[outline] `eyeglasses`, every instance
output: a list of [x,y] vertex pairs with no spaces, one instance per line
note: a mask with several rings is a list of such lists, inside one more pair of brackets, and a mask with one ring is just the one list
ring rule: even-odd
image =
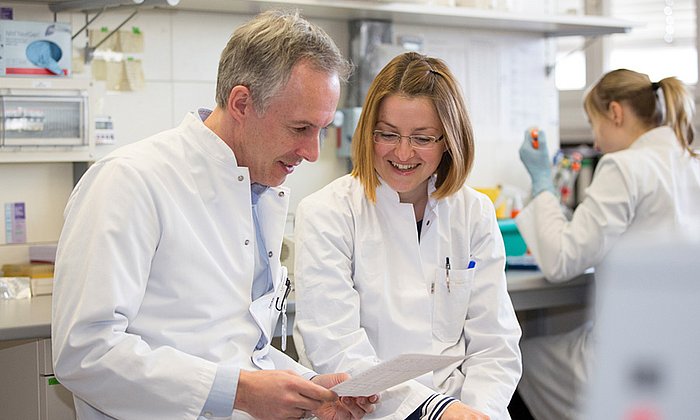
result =
[[416,149],[433,149],[439,142],[443,140],[444,135],[440,135],[439,137],[427,135],[401,135],[397,133],[380,130],[373,130],[373,141],[378,144],[380,144],[396,146],[400,144],[402,138],[407,138],[411,146]]

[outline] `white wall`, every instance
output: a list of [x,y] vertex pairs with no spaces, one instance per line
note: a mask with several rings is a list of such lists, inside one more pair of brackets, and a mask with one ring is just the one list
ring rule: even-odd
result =
[[[532,34],[504,35],[496,32],[474,31],[457,28],[437,28],[433,26],[395,25],[394,33],[397,37],[403,34],[424,37],[425,52],[445,58],[462,83],[477,135],[476,163],[469,182],[475,186],[491,186],[503,182],[527,188],[527,178],[516,154],[526,127],[533,124],[548,129],[552,149],[558,144],[557,130],[558,122],[557,99],[552,79],[544,77],[544,64],[549,50],[545,41]],[[143,10],[123,28],[139,27],[144,34],[145,52],[141,55],[146,83],[144,90],[133,92],[102,92],[96,112],[111,115],[114,122],[118,145],[128,144],[178,124],[186,113],[202,106],[213,107],[217,65],[220,53],[233,30],[251,16],[220,13]],[[39,164],[17,165],[0,164],[0,201],[27,201],[29,241],[57,240],[62,223],[62,210],[72,186],[71,164]],[[329,130],[329,136],[317,162],[304,164],[285,182],[292,190],[291,212],[295,209],[299,200],[347,171],[347,161],[335,157],[335,130]],[[15,20],[54,20],[46,5],[7,2],[3,4],[13,7]],[[348,54],[349,36],[347,21],[313,20],[330,34],[344,53]],[[131,12],[111,9],[91,24],[92,28],[107,27],[114,28]],[[75,33],[85,22],[85,15],[61,13],[57,21],[71,21]],[[16,258],[16,248],[0,246],[0,263],[4,262],[6,253]],[[74,39],[74,47],[84,47],[86,36],[82,34]],[[74,78],[90,78],[90,66],[83,74],[74,74]]]
[[[251,16],[215,13],[143,10],[127,23],[124,28],[138,27],[144,32],[145,50],[141,55],[146,83],[144,90],[132,92],[115,92],[102,90],[96,113],[112,115],[115,127],[118,146],[130,143],[179,124],[186,113],[201,107],[213,107],[217,66],[220,53],[235,28]],[[25,201],[27,206],[28,242],[56,241],[62,225],[62,211],[72,188],[72,165],[68,163],[0,164],[0,202]],[[346,162],[334,157],[335,138],[332,132],[317,163],[303,165],[286,181],[293,191],[291,208],[295,209],[299,199],[346,172]],[[47,6],[12,2],[2,4],[13,7],[15,20],[51,21],[53,17]],[[316,21],[334,38],[346,55],[349,41],[346,26],[330,21]],[[107,27],[114,28],[129,15],[129,11],[109,10],[92,24],[91,28]],[[15,262],[26,255],[26,246],[0,246],[0,263]],[[58,21],[71,22],[75,32],[84,25],[84,15],[63,13],[58,15]],[[86,37],[84,33],[74,39],[74,47],[84,47]],[[90,67],[86,66],[85,73],[75,73],[73,78],[90,78]],[[113,147],[102,147],[101,153],[109,152]]]

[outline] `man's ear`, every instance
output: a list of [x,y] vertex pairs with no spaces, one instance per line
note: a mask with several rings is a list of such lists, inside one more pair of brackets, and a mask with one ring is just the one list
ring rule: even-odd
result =
[[241,85],[237,85],[232,88],[228,99],[227,108],[227,113],[233,118],[238,121],[241,121],[249,113],[254,111],[250,90],[246,87]]

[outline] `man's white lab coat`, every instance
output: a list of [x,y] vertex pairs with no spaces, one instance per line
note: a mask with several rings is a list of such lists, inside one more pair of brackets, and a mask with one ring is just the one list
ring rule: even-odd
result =
[[253,352],[262,333],[269,338],[278,315],[272,298],[284,293],[285,270],[278,264],[288,202],[287,190],[273,187],[263,193],[258,203],[264,241],[272,255],[270,259],[274,291],[251,303],[251,288],[255,262],[254,246],[255,230],[251,210],[251,184],[247,168],[238,167],[231,149],[192,113],[178,127],[120,149],[88,170],[72,193],[65,211],[65,223],[58,249],[52,332],[55,372],[60,381],[75,394],[76,407],[81,419],[119,418],[124,419],[155,419],[198,418],[220,364],[251,370],[262,368],[292,369],[300,373],[310,372],[270,346]]

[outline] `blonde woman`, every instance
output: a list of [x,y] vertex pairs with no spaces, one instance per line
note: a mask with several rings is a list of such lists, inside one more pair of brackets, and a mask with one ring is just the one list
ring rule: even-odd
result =
[[[531,175],[534,199],[520,214],[516,220],[519,229],[547,279],[557,282],[565,281],[604,261],[611,248],[624,237],[635,235],[654,240],[656,232],[661,231],[700,237],[700,159],[690,145],[694,136],[692,122],[694,107],[692,98],[679,80],[672,76],[653,83],[647,75],[624,69],[619,69],[606,74],[587,93],[584,104],[595,138],[595,145],[603,154],[584,200],[576,209],[571,221],[567,221],[560,209],[549,175],[550,161],[540,135],[540,148],[534,149],[527,134],[520,151],[522,160]],[[524,372],[518,391],[536,419],[569,419],[578,417],[577,397],[589,377],[591,348],[593,344],[592,323],[587,324],[565,335],[547,336],[524,341],[522,345]]]
[[351,375],[403,353],[462,355],[461,361],[383,392],[374,412],[368,418],[508,419],[507,406],[522,372],[518,344],[521,332],[506,288],[504,247],[489,198],[464,185],[475,155],[473,132],[459,86],[444,61],[415,53],[405,53],[393,59],[378,75],[370,87],[353,140],[353,171],[303,200],[298,207],[296,223],[296,343],[301,345],[310,364],[319,372],[348,371]]

